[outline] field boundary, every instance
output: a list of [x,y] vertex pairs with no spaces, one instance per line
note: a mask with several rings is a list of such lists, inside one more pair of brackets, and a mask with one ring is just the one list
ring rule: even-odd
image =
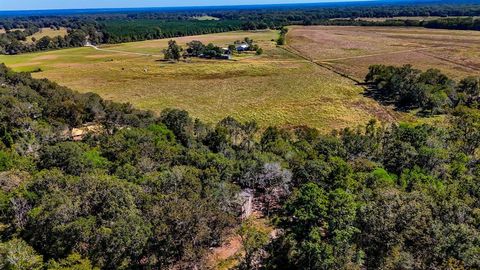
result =
[[148,54],[146,53],[132,52],[117,50],[107,49],[101,48],[91,44],[88,44],[84,46],[87,47],[89,47],[99,51],[111,52],[118,53],[126,54],[143,56],[154,57],[163,57],[163,55]]
[[367,89],[367,88],[363,86],[363,82],[356,78],[345,73],[341,72],[326,64],[315,60],[296,51],[295,49],[288,45],[284,45],[286,46],[277,46],[280,48],[284,50],[289,53],[293,54],[306,60],[311,63],[321,67],[335,73],[336,74],[348,79],[352,81],[365,89]]

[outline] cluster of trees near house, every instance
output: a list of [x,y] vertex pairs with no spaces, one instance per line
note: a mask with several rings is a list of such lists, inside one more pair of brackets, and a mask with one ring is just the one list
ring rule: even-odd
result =
[[371,88],[373,96],[384,102],[395,104],[400,110],[407,110],[420,109],[422,113],[429,114],[438,114],[445,113],[459,106],[466,106],[472,108],[479,109],[480,101],[480,77],[471,76],[456,82],[436,69],[430,69],[424,72],[414,68],[410,65],[400,66],[402,67],[379,65],[375,65],[370,67],[365,81]]
[[[417,20],[389,20],[382,22],[373,22],[357,20],[354,18],[381,18],[421,16],[480,16],[480,5],[467,0],[448,3],[393,4],[376,6],[364,5],[350,5],[343,7],[300,6],[296,7],[291,6],[251,8],[215,8],[205,9],[154,11],[150,10],[138,11],[119,11],[108,13],[63,14],[39,16],[9,17],[0,17],[0,27],[6,30],[19,29],[31,29],[26,32],[17,31],[13,34],[0,34],[0,53],[7,54],[14,54],[42,50],[80,46],[84,43],[73,41],[80,35],[84,35],[93,43],[115,43],[213,33],[237,30],[249,30],[280,29],[284,26],[297,24],[304,25],[372,25],[395,26],[419,26],[437,28],[478,30],[478,19],[470,18],[453,19],[449,18],[425,22]],[[43,27],[64,27],[70,30],[71,36],[45,39],[32,45],[23,43],[28,32]],[[220,20],[201,21],[194,18],[204,15],[212,16]],[[332,20],[336,18],[352,18],[348,19]]]
[[[290,128],[270,127],[261,130],[255,122],[241,122],[229,117],[214,125],[204,123],[181,110],[167,109],[159,115],[135,109],[130,105],[106,101],[95,94],[80,94],[46,80],[33,79],[28,73],[16,73],[0,65],[0,269],[168,269],[174,266],[180,269],[202,268],[204,256],[210,248],[221,244],[229,230],[238,226],[241,206],[237,195],[244,188],[253,189],[265,207],[265,212],[282,231],[275,240],[269,242],[264,233],[245,223],[239,232],[245,242],[246,255],[243,266],[247,269],[476,269],[480,267],[480,162],[478,158],[480,143],[480,111],[474,106],[457,105],[447,117],[448,125],[410,124],[386,125],[372,121],[365,126],[348,128],[326,135],[307,127]],[[74,128],[92,124],[103,127],[99,131],[85,135],[81,141],[73,141],[68,132]],[[400,75],[396,80],[409,80]]]
[[[175,40],[171,40],[168,42],[168,46],[164,51],[164,59],[167,60],[179,61],[181,58],[196,57],[212,59],[227,59],[234,53],[239,53],[247,51],[251,51],[259,55],[263,54],[263,49],[258,46],[258,44],[255,44],[253,38],[245,37],[243,41],[238,40],[231,44],[226,48],[222,48],[217,46],[212,43],[206,45],[201,42],[202,41],[194,40],[188,43],[187,44],[187,48],[185,51]],[[245,47],[241,47],[242,44]]]

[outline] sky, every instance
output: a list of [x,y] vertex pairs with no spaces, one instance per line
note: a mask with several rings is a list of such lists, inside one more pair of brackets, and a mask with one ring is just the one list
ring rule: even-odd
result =
[[30,10],[53,9],[75,9],[98,8],[121,8],[144,7],[167,7],[190,6],[204,6],[227,5],[241,5],[264,4],[306,3],[331,2],[360,1],[366,1],[364,0],[0,0],[0,11],[13,10]]

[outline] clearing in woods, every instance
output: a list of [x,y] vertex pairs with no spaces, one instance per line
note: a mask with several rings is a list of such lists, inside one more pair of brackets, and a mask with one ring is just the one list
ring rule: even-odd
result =
[[[31,43],[32,43],[32,38],[34,38],[37,40],[45,36],[48,36],[52,38],[58,36],[62,36],[62,37],[68,34],[66,28],[61,27],[60,29],[45,28],[41,28],[38,32],[28,37],[27,38],[26,42]],[[6,30],[2,28],[1,30],[0,28],[0,34],[6,33]],[[11,31],[19,30],[23,31],[23,29],[12,29]]]
[[43,37],[47,36],[52,38],[58,36],[62,36],[62,37],[68,34],[67,31],[67,29],[62,27],[63,28],[58,29],[46,28],[41,28],[40,31],[31,36],[27,37],[27,42],[32,42],[32,38],[34,38],[37,40],[41,39]]
[[458,79],[471,75],[480,75],[480,31],[444,30],[420,28],[394,27],[360,27],[338,26],[293,26],[288,34],[287,39],[288,48],[314,62],[333,69],[338,72],[352,77],[357,80],[362,81],[367,73],[369,65],[376,64],[397,65],[410,64],[419,69],[437,68],[453,78]]
[[399,114],[362,95],[364,90],[347,79],[276,46],[274,41],[278,36],[278,31],[262,31],[250,32],[238,31],[225,33],[177,38],[177,42],[184,47],[188,41],[199,40],[205,43],[212,42],[217,45],[225,45],[246,37],[253,38],[264,50],[264,55],[244,54],[231,60],[208,60],[194,59],[176,64],[160,61],[162,51],[167,45],[168,39],[155,40],[103,46],[98,50],[88,47],[9,56],[0,56],[0,61],[18,71],[32,71],[40,68],[41,72],[32,73],[35,78],[48,78],[60,84],[81,92],[96,92],[104,98],[120,102],[129,102],[139,108],[151,110],[158,113],[166,108],[178,108],[188,110],[191,115],[209,123],[215,123],[227,116],[232,116],[243,121],[256,119],[263,128],[272,125],[293,126],[306,125],[318,128],[326,132],[331,130],[365,123],[374,117],[386,121],[393,121]]

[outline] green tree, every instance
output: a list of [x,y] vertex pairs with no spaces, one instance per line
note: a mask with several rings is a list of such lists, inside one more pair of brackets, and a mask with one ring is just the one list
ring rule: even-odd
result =
[[248,219],[242,223],[242,225],[239,230],[239,234],[241,238],[242,242],[242,246],[245,252],[244,261],[245,269],[256,269],[255,264],[254,258],[256,253],[260,250],[268,243],[269,237],[268,232],[263,228],[262,228],[251,219]]
[[206,47],[201,41],[197,41],[195,40],[188,43],[187,44],[188,47],[187,50],[188,55],[191,56],[197,57],[204,53],[206,48]]
[[299,190],[295,191],[285,205],[286,218],[284,221],[288,227],[293,233],[297,239],[301,239],[310,233],[311,228],[316,227],[325,228],[327,224],[328,198],[324,190],[314,183],[309,183],[302,186]]
[[179,46],[175,40],[170,40],[168,43],[168,48],[163,51],[164,53],[164,59],[169,60],[179,61],[181,59],[183,50],[181,46]]
[[16,238],[9,241],[0,244],[0,268],[7,270],[39,270],[43,269],[43,258],[31,247],[24,241]]
[[46,265],[46,269],[49,270],[99,270],[99,268],[93,267],[90,261],[87,259],[82,258],[80,254],[76,253],[72,253],[74,254],[70,254],[67,258],[56,261],[54,260],[50,260]]

